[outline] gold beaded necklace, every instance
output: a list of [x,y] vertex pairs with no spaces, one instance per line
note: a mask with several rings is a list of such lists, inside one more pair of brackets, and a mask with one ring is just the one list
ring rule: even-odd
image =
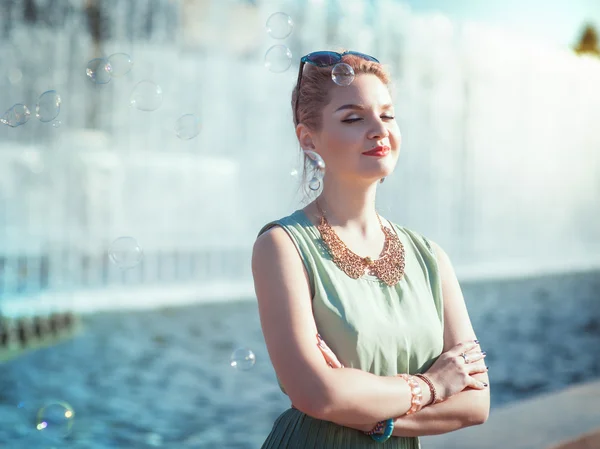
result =
[[320,223],[317,227],[323,240],[327,247],[334,263],[350,277],[356,279],[365,274],[365,270],[376,276],[387,285],[392,286],[401,280],[404,274],[405,262],[405,253],[404,248],[396,233],[384,226],[378,213],[376,212],[377,217],[385,238],[383,253],[381,257],[374,260],[369,257],[360,257],[349,249],[337,235],[328,222],[324,212],[316,199],[315,203],[321,215]]

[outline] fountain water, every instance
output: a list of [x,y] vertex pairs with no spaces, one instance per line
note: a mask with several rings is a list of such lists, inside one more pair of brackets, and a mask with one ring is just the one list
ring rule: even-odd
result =
[[[30,1],[39,14],[25,18],[12,2],[6,2],[0,25],[5,37],[0,44],[0,87],[3,108],[22,102],[31,106],[39,94],[52,88],[61,94],[60,129],[32,119],[18,128],[0,127],[0,291],[4,313],[22,314],[36,309],[36,298],[44,297],[49,310],[76,305],[62,300],[65,289],[78,293],[77,308],[122,307],[125,296],[141,307],[173,301],[172,285],[189,286],[179,301],[194,301],[201,297],[251,295],[250,251],[257,230],[268,220],[285,215],[301,205],[290,169],[298,164],[299,151],[293,131],[289,103],[300,56],[316,49],[345,47],[373,54],[391,67],[403,146],[397,171],[380,188],[379,204],[384,215],[439,242],[453,259],[460,276],[519,275],[600,265],[600,229],[593,220],[599,213],[600,137],[592,130],[600,115],[600,62],[518,40],[503,32],[471,24],[458,25],[439,15],[421,17],[397,0],[343,3],[338,1],[162,1],[153,2],[119,1],[109,8],[100,2],[61,2]],[[283,73],[272,73],[263,68],[263,53],[276,42],[263,30],[266,19],[275,11],[285,11],[295,20],[294,32],[282,42],[294,53],[292,68]],[[121,51],[133,56],[133,71],[104,85],[93,85],[85,76],[86,61]],[[106,247],[122,234],[135,236],[146,254],[142,265],[124,273],[107,262]],[[154,113],[130,109],[128,99],[133,87],[144,78],[156,82],[163,90],[163,103]],[[200,135],[190,140],[177,139],[173,124],[184,113],[196,113],[201,123]],[[89,305],[99,292],[105,298],[109,288],[116,300]],[[141,303],[136,297],[149,290],[156,296]],[[50,17],[48,27],[39,24],[45,16]]]

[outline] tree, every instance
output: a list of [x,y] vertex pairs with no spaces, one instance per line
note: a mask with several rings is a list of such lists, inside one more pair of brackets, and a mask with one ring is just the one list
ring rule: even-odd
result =
[[588,54],[600,57],[600,49],[598,45],[598,33],[593,25],[587,24],[583,31],[579,42],[574,49],[577,54]]

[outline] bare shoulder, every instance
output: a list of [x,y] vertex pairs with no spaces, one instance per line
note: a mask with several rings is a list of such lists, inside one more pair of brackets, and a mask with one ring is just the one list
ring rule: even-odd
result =
[[282,274],[299,270],[301,274],[304,269],[299,253],[287,232],[281,226],[276,225],[266,231],[257,238],[254,244],[252,254],[252,269],[256,281],[256,276],[269,273],[273,274],[274,269]]
[[285,250],[286,246],[292,245],[292,243],[287,235],[285,230],[280,226],[276,225],[267,230],[258,237],[254,243],[253,251],[253,255],[262,256],[268,255],[275,256],[278,251]]

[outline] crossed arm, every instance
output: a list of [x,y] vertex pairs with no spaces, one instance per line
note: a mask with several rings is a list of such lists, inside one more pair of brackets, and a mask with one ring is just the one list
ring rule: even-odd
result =
[[[489,387],[483,390],[467,388],[460,393],[442,402],[424,407],[417,413],[410,415],[405,415],[395,418],[393,436],[409,437],[441,434],[450,432],[463,428],[484,423],[488,419],[490,404]],[[448,256],[439,245],[431,242],[436,254],[441,277],[444,308],[444,352],[460,342],[476,338],[469,317],[461,290]],[[370,431],[376,423],[360,424],[353,424],[338,422],[338,424],[364,431]],[[489,384],[487,373],[479,373],[472,376],[478,380]]]
[[[467,389],[443,402],[425,407],[417,413],[408,416],[404,415],[395,419],[393,436],[408,437],[443,434],[471,426],[482,424],[487,420],[489,405],[489,394],[484,390]],[[363,425],[339,422],[337,424],[363,431],[369,431],[374,427],[375,423]]]

